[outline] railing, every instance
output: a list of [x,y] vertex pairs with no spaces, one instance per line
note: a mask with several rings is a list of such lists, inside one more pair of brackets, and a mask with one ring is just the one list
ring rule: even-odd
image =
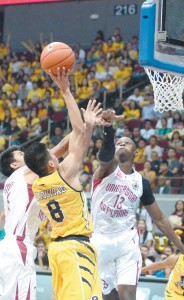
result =
[[[164,278],[158,278],[151,276],[141,276],[139,279],[137,290],[137,295],[136,299],[140,300],[163,299],[164,299],[164,293],[166,285],[168,280]],[[39,271],[37,271],[37,299],[40,300],[50,300],[52,296],[53,293],[52,288],[52,281],[51,272]]]

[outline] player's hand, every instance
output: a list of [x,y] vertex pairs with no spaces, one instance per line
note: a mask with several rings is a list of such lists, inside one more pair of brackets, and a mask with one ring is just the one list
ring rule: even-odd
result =
[[96,100],[89,100],[88,103],[86,110],[82,108],[81,109],[85,123],[90,126],[93,127],[95,126],[98,119],[99,118],[102,111],[102,108],[100,108],[101,104],[101,103],[96,104]]
[[68,91],[69,91],[70,86],[69,81],[69,79],[70,69],[66,70],[64,66],[62,69],[59,66],[57,69],[57,75],[54,75],[51,70],[49,70],[49,74],[52,79],[61,90],[63,94],[64,93]]
[[112,109],[107,109],[106,111],[102,111],[101,117],[104,121],[108,121],[107,122],[112,124],[115,121],[123,120],[124,118],[124,116],[122,115],[116,115],[114,110]]

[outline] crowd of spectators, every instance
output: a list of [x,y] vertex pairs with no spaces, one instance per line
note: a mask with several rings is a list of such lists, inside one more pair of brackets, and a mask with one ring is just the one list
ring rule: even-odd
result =
[[[75,55],[75,65],[70,76],[70,88],[79,106],[85,108],[89,99],[94,98],[103,103],[104,108],[112,107],[118,115],[123,114],[125,120],[113,124],[116,140],[124,136],[130,137],[136,143],[138,155],[135,159],[135,168],[149,180],[154,193],[159,194],[184,194],[183,181],[184,162],[183,158],[184,150],[184,111],[159,113],[154,111],[154,96],[152,86],[145,83],[146,76],[144,70],[138,64],[139,41],[137,36],[133,36],[129,41],[124,41],[122,32],[120,28],[116,28],[110,37],[106,37],[100,29],[88,49],[83,49],[79,43],[74,47]],[[10,145],[10,136],[12,145],[20,145],[37,137],[48,129],[48,120],[53,121],[47,140],[49,146],[57,144],[66,134],[66,122],[67,112],[64,101],[59,89],[55,86],[49,76],[41,68],[40,61],[40,55],[43,48],[48,42],[41,41],[34,44],[30,41],[22,43],[25,48],[18,52],[11,48],[11,38],[9,34],[6,42],[1,41],[0,46],[0,153]],[[143,259],[143,265],[149,264],[156,259],[163,259],[173,252],[174,248],[165,237],[155,236],[154,227],[144,208],[140,206],[137,213],[137,217],[141,240],[141,251]],[[88,152],[81,167],[81,183],[85,192],[90,192],[91,184],[91,176],[98,166],[98,153],[102,145],[102,128],[96,127],[94,131]],[[37,252],[36,264],[43,269],[49,269],[47,254],[48,245],[51,240],[50,236],[51,228],[50,223],[46,222],[40,228],[36,237]],[[182,240],[184,235],[184,201],[178,201],[170,221]],[[169,270],[154,274],[159,277],[168,277]],[[125,97],[127,89],[131,90],[136,83],[141,83],[141,88],[135,87],[129,95]]]

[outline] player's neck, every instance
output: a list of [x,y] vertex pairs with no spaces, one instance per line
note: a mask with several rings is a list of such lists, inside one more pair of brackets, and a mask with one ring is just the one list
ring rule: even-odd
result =
[[119,163],[119,167],[124,174],[129,175],[133,173],[132,162],[128,161],[124,161],[126,162],[121,162]]

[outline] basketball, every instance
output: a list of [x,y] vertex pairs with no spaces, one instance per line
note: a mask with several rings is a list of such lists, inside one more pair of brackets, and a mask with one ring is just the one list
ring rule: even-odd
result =
[[54,75],[57,75],[57,68],[60,67],[60,68],[65,67],[66,70],[70,69],[70,71],[73,67],[75,62],[75,56],[74,52],[69,45],[66,44],[61,42],[53,42],[49,44],[48,44],[43,50],[41,54],[40,61],[42,69],[46,72],[47,72],[48,74],[50,69]]

